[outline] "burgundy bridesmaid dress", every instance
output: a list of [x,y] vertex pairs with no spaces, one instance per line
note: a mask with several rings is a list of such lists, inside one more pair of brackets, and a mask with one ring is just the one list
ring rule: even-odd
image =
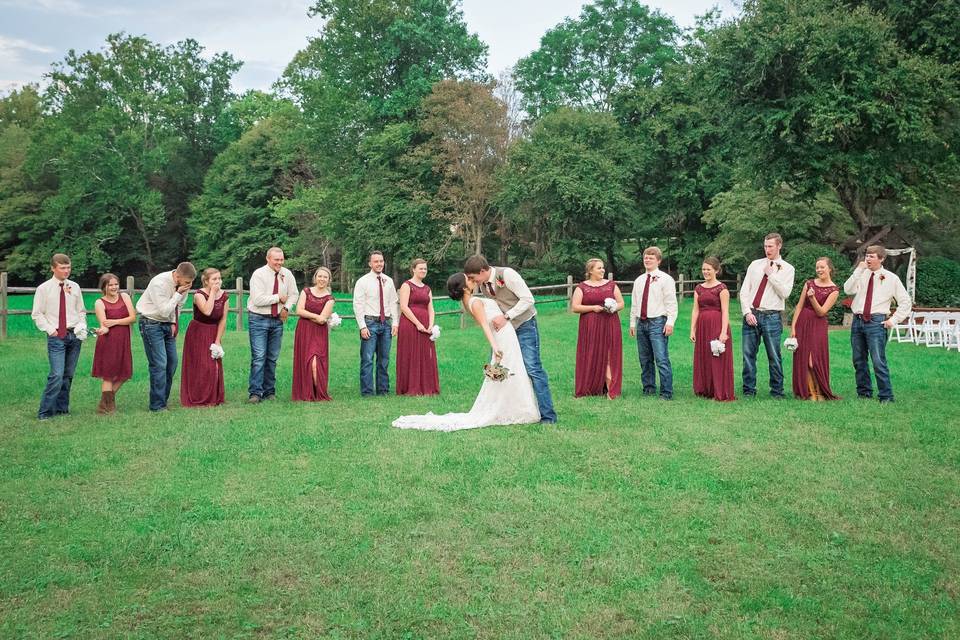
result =
[[215,302],[210,315],[204,315],[197,306],[197,296],[208,297],[204,290],[197,290],[194,295],[193,316],[187,328],[183,347],[180,396],[182,407],[216,406],[224,403],[225,396],[222,360],[211,358],[210,345],[216,341],[218,323],[223,316],[229,296],[225,292]]
[[[575,370],[575,397],[606,395],[612,398],[620,397],[622,390],[622,333],[619,313],[612,314],[605,312],[597,313],[592,312],[580,314]],[[609,280],[605,285],[593,286],[583,283],[577,285],[582,293],[582,305],[603,305],[606,298],[615,298],[615,282]],[[611,371],[611,384],[607,389],[606,373],[608,365]]]
[[[828,318],[818,316],[806,296],[796,324],[796,335],[798,346],[793,355],[793,390],[795,397],[805,399],[815,399],[834,400],[839,399],[830,388],[829,350],[828,341]],[[835,285],[824,287],[817,286],[813,280],[807,282],[807,287],[813,290],[818,303],[822,305],[831,294],[840,288]]]
[[[439,394],[440,390],[437,359],[435,345],[428,334],[419,332],[413,322],[401,313],[398,332],[396,366],[396,390],[398,395],[422,396]],[[410,290],[408,305],[421,324],[429,329],[429,305],[431,297],[431,289],[426,285],[418,286],[409,279],[406,283]]]
[[712,354],[710,343],[719,337],[722,325],[722,311],[720,294],[727,287],[722,283],[712,288],[708,288],[698,285],[695,290],[698,296],[699,312],[695,334],[696,340],[694,348],[693,383],[695,395],[722,401],[735,401],[733,363],[733,343],[729,325],[725,351],[719,357]]
[[[300,317],[297,322],[294,340],[294,357],[292,397],[293,401],[327,401],[332,400],[328,393],[328,380],[329,358],[328,354],[329,328],[327,324],[318,324],[304,317]],[[320,315],[328,302],[334,299],[331,295],[315,296],[310,287],[303,289],[303,295],[307,296],[305,304],[306,311]],[[312,367],[313,360],[316,359],[317,379],[315,385]]]
[[[132,378],[132,362],[130,325],[116,325],[109,328],[108,333],[97,337],[93,362],[92,377],[112,382],[123,382]],[[121,294],[115,303],[108,302],[105,298],[101,298],[107,319],[116,320],[127,318],[129,313]]]

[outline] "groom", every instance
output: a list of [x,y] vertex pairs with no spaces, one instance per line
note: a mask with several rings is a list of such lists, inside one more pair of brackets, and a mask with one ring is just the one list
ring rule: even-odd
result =
[[480,288],[485,295],[495,300],[503,313],[492,320],[493,328],[498,331],[504,327],[508,321],[512,323],[516,332],[523,360],[537,399],[542,423],[552,424],[557,422],[557,416],[554,410],[547,376],[540,361],[539,336],[533,295],[521,275],[509,267],[491,267],[482,255],[476,255],[467,259],[464,265],[464,273],[469,283]]

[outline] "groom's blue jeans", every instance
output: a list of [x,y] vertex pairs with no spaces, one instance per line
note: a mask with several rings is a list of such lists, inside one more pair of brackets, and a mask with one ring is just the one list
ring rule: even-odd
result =
[[388,394],[390,389],[389,374],[389,365],[392,335],[391,318],[386,318],[382,323],[377,316],[364,316],[365,327],[370,331],[370,339],[361,339],[360,346],[361,365],[360,370],[360,379],[361,395],[365,396],[374,395],[374,359],[376,355],[376,395],[383,395]]
[[644,395],[655,395],[657,391],[655,367],[659,372],[660,378],[660,395],[666,399],[672,399],[673,395],[672,378],[672,369],[668,351],[668,336],[664,335],[664,329],[666,325],[666,315],[644,320],[637,318],[636,325],[636,334]]
[[872,362],[878,390],[878,398],[882,401],[893,401],[894,397],[885,351],[887,340],[887,331],[883,324],[887,317],[882,314],[872,314],[870,323],[864,323],[860,315],[854,316],[850,334],[852,351],[852,357],[855,370],[856,382],[858,397],[871,398],[873,394],[868,364],[868,355]]
[[515,328],[525,368],[533,386],[541,416],[541,421],[554,423],[558,420],[554,409],[547,374],[543,369],[540,357],[540,344],[538,328],[536,318],[534,317]]
[[763,342],[768,360],[770,392],[772,396],[782,398],[784,394],[784,378],[780,345],[783,329],[782,319],[780,312],[765,312],[754,310],[757,326],[750,326],[744,317],[742,329],[743,372],[742,377],[743,392],[745,396],[755,396],[757,381],[757,356],[760,342]]

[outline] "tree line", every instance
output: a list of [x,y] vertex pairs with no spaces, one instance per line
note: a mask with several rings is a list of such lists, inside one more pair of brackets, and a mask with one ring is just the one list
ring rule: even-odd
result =
[[147,277],[184,259],[223,269],[224,277],[245,276],[262,263],[265,248],[283,245],[294,269],[329,265],[342,286],[364,270],[367,251],[380,248],[401,274],[412,257],[427,257],[435,274],[445,274],[473,252],[523,268],[531,281],[557,281],[581,271],[584,260],[597,255],[624,277],[640,269],[642,249],[656,243],[671,270],[697,274],[703,255],[719,255],[729,273],[744,269],[769,229],[783,234],[787,251],[855,257],[868,243],[911,244],[924,256],[960,255],[960,166],[956,153],[960,123],[960,4],[880,0],[748,0],[733,20],[707,13],[689,30],[635,0],[597,0],[543,34],[539,47],[496,80],[485,72],[487,46],[467,28],[457,0],[317,0],[308,11],[324,25],[293,58],[270,91],[233,92],[230,81],[242,63],[225,51],[208,57],[193,39],[166,47],[126,33],[110,35],[100,51],[71,52],[51,66],[43,87],[28,86],[0,97],[0,268],[25,281],[42,276],[52,252],[68,252],[81,278],[108,271]]

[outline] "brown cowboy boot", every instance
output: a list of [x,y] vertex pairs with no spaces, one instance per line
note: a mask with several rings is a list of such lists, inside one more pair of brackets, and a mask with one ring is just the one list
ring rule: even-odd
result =
[[96,410],[97,414],[108,414],[107,403],[107,395],[109,392],[104,391],[101,393],[101,397]]
[[116,410],[115,396],[116,392],[114,391],[105,392],[106,400],[106,407],[107,413],[113,414]]

